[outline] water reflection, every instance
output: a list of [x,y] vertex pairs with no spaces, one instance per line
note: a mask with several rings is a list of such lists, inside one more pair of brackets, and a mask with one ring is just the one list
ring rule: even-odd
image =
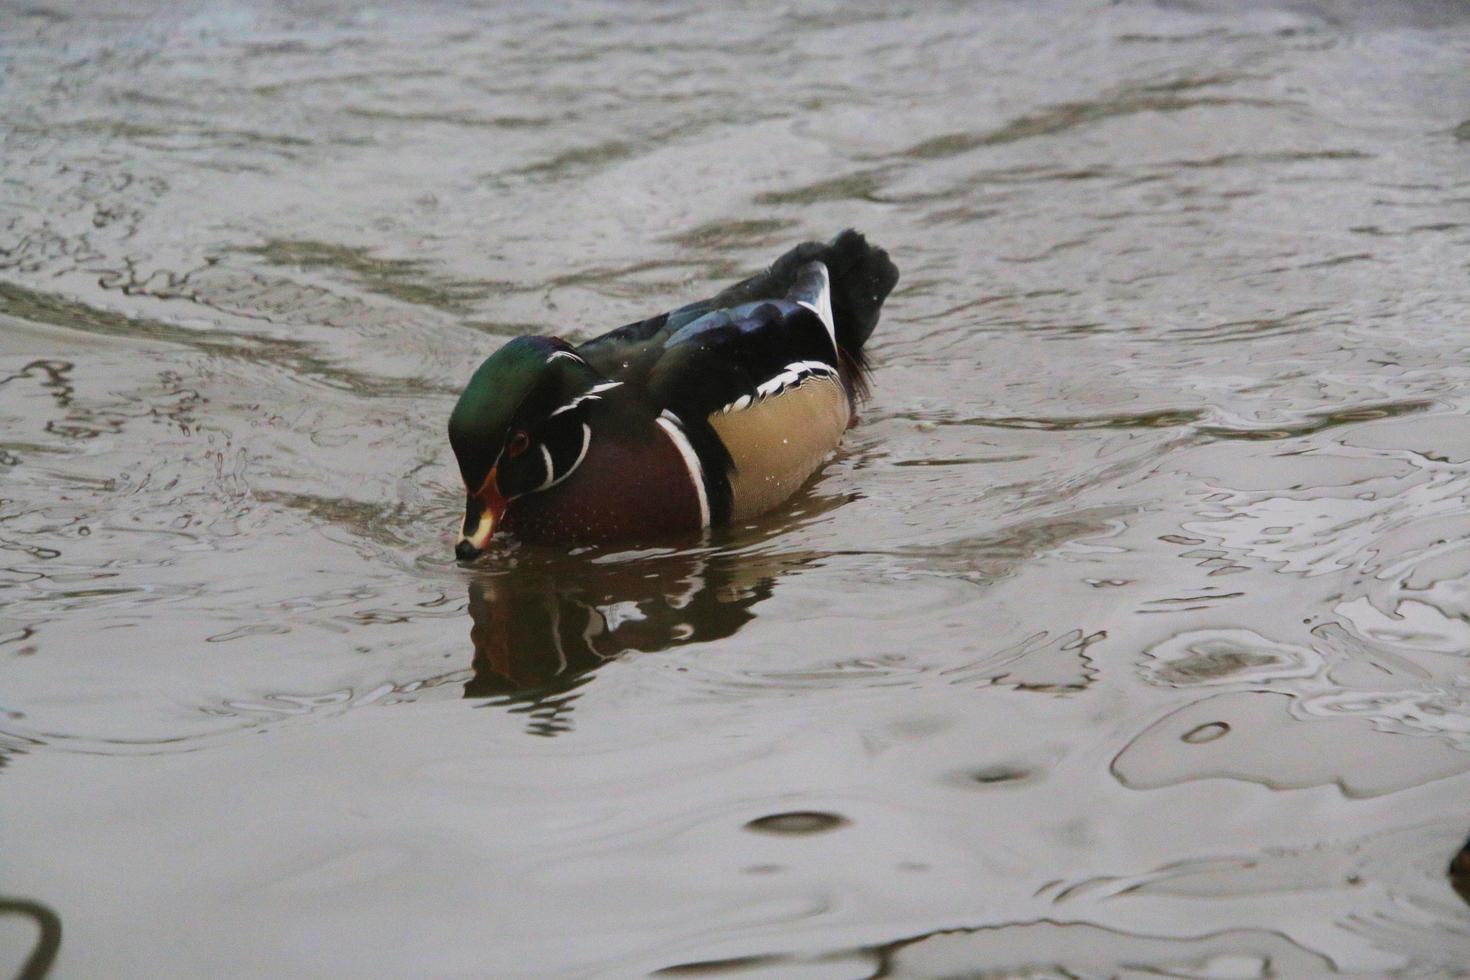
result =
[[[10,98],[0,100],[0,729],[4,880],[66,912],[73,972],[102,975],[732,972],[838,974],[1446,975],[1464,971],[1466,910],[1444,876],[1465,835],[1470,766],[1470,398],[1463,335],[1467,5],[1460,0],[841,5],[794,14],[780,5],[316,5],[309,25],[286,3],[215,5],[175,18],[145,0],[83,18],[19,8],[0,20]],[[506,336],[557,330],[576,340],[749,273],[791,243],[850,222],[884,234],[907,276],[874,340],[875,397],[815,489],[837,507],[688,549],[558,556],[517,549],[475,572],[449,565],[441,539],[457,494],[442,427],[467,371]],[[6,915],[2,978],[32,953],[34,920]]]
[[1452,887],[1460,897],[1470,904],[1470,841],[1468,841],[1454,857],[1449,865],[1448,876]]
[[745,554],[733,551],[615,554],[591,557],[527,548],[516,553],[513,566],[477,576],[469,585],[473,675],[465,684],[466,698],[505,696],[511,701],[556,707],[561,724],[571,699],[564,696],[585,684],[593,671],[630,651],[651,652],[730,637],[755,617],[752,607],[770,597],[780,576],[816,560],[814,554]]
[[936,932],[894,942],[874,950],[880,967],[873,976],[1117,976],[1130,973],[1172,976],[1229,976],[1234,977],[1325,976],[1339,973],[1329,958],[1277,930],[1244,928],[1179,938],[1129,932],[1092,924],[1039,921]]
[[60,918],[51,908],[29,899],[0,896],[0,916],[14,916],[31,920],[36,926],[38,934],[29,954],[16,975],[17,980],[39,980],[49,974],[61,944],[62,930]]

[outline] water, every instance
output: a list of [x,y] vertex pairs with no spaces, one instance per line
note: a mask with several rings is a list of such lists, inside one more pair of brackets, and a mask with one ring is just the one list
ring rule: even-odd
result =
[[[0,894],[0,973],[54,953],[56,976],[1135,976],[1466,976],[1470,914],[1445,872],[1470,831],[1470,371],[1465,333],[1470,301],[1470,9],[1462,3],[1168,2],[914,5],[493,5],[51,4],[0,13]],[[442,426],[477,360],[515,333],[553,330],[575,339],[708,294],[799,241],[850,225],[889,248],[905,274],[874,339],[875,394],[841,452],[790,506],[731,533],[557,553],[505,544],[472,570],[451,561],[460,494]]]

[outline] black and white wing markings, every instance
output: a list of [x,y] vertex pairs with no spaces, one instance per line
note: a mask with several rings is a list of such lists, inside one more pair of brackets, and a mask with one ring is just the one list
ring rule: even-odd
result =
[[666,333],[660,354],[647,373],[646,392],[654,408],[671,413],[682,421],[682,431],[700,462],[710,523],[720,525],[728,523],[734,507],[730,478],[735,464],[710,419],[745,398],[747,406],[816,376],[839,378],[831,335],[817,310],[791,299],[769,299],[702,312]]
[[810,263],[801,269],[788,295],[790,299],[813,312],[825,328],[831,343],[834,358],[840,356],[832,307],[831,286],[829,271],[824,263],[818,261]]
[[687,421],[710,416],[748,397],[748,405],[815,375],[838,377],[835,351],[828,330],[819,313],[806,304],[787,299],[759,301],[726,310],[712,310],[674,332],[665,343],[664,355],[650,371],[648,389],[657,407],[672,409]]
[[720,408],[717,413],[725,414],[746,409],[768,398],[773,397],[798,386],[805,381],[814,378],[839,379],[839,372],[832,365],[817,361],[802,361],[789,364],[780,372],[757,385],[754,394],[745,394]]
[[[669,383],[670,364],[686,365],[691,373],[685,376],[691,385],[708,384],[731,395],[714,405],[715,409],[747,391],[751,394],[759,383],[797,360],[815,360],[836,365],[840,363],[830,273],[824,262],[814,260],[821,249],[814,244],[794,251],[771,269],[738,283],[712,298],[618,328],[579,346],[574,353],[603,377],[657,387],[678,387]],[[709,348],[710,357],[695,356],[693,348]]]

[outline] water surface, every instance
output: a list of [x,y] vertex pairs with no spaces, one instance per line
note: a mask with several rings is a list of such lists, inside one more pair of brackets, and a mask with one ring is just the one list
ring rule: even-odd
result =
[[[1459,976],[1470,959],[1470,914],[1445,872],[1470,830],[1470,261],[1470,10],[1463,3],[1103,2],[783,5],[533,4],[71,4],[43,2],[0,9],[0,896],[0,973],[54,953],[57,976],[1186,976]],[[795,243],[854,224],[890,250],[905,274],[874,339],[875,393],[841,452],[788,507],[729,533],[559,552],[504,544],[472,569],[451,561],[460,490],[442,427],[460,385],[484,355],[518,332],[556,332],[575,340],[706,295]]]

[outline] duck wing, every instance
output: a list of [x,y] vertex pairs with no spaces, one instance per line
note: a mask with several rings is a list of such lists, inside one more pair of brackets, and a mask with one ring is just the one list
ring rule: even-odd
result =
[[898,277],[884,250],[869,246],[861,235],[847,230],[829,244],[805,243],[784,254],[771,268],[730,287],[710,299],[619,328],[580,347],[578,352],[598,373],[627,385],[625,397],[639,399],[665,427],[676,426],[698,458],[711,516],[718,523],[766,509],[792,491],[835,446],[850,420],[852,405],[866,393],[863,347],[875,324],[882,304]]
[[864,345],[874,329],[884,300],[897,282],[898,272],[886,253],[849,228],[828,243],[806,242],[791,249],[764,271],[731,286],[709,299],[618,328],[581,346],[578,350],[604,376],[642,388],[660,408],[679,412],[716,411],[745,396],[756,397],[762,387],[805,361],[836,368],[851,396],[866,394]]

